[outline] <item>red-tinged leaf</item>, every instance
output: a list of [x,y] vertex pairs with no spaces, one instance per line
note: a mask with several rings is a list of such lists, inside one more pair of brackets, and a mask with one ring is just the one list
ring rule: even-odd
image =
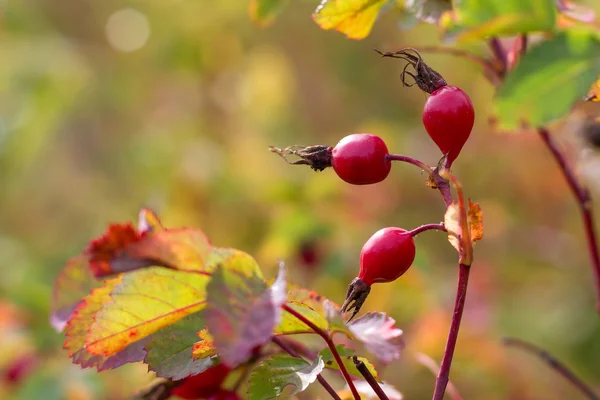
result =
[[144,208],[139,211],[138,217],[138,230],[140,233],[144,233],[161,231],[165,230],[157,214],[152,210],[148,208]]
[[194,359],[200,360],[203,359],[213,357],[217,355],[217,350],[215,346],[213,337],[210,334],[207,329],[203,329],[196,334],[200,340],[194,344],[192,351]]
[[322,0],[312,17],[319,27],[325,30],[334,30],[344,34],[350,39],[362,39],[368,36],[382,8],[389,0]]
[[151,335],[148,342],[145,347],[147,354],[144,361],[148,365],[150,370],[155,372],[158,377],[173,379],[178,380],[201,373],[214,365],[215,361],[209,357],[202,358],[197,360],[192,357],[192,350],[194,345],[198,339],[197,332],[204,327],[205,323],[202,312],[197,312],[186,317],[177,322],[173,325],[165,327]]
[[117,284],[121,283],[121,277],[106,281],[104,286],[93,290],[81,303],[73,313],[72,318],[67,322],[66,339],[63,346],[68,352],[74,363],[79,365],[83,368],[96,367],[98,371],[115,368],[127,363],[142,361],[146,353],[144,349],[144,341],[138,342],[124,348],[120,351],[109,357],[102,355],[96,355],[88,353],[85,348],[85,339],[88,333],[89,326],[93,323],[95,315],[101,308],[104,303],[110,300],[110,293]]
[[252,356],[254,348],[270,342],[275,327],[281,319],[281,306],[286,300],[285,266],[281,265],[278,277],[271,287],[267,287],[266,282],[251,269],[240,263],[226,267],[220,266],[214,271],[212,279],[207,288],[207,298],[208,304],[205,311],[207,327],[212,336],[222,362],[230,367],[234,367],[246,361]]
[[93,241],[86,251],[90,258],[90,266],[95,276],[100,277],[152,266],[159,266],[186,271],[206,272],[206,261],[212,249],[209,241],[202,231],[191,228],[172,229],[157,231],[155,227],[151,234],[146,233],[141,234],[129,224],[124,225],[111,225],[107,233],[100,238]]
[[203,274],[190,273],[158,267],[150,267],[141,270],[133,271],[123,275],[110,292],[110,299],[104,303],[95,315],[93,323],[85,325],[89,330],[86,340],[87,351],[93,354],[110,355],[117,353],[129,345],[150,335],[159,329],[173,324],[183,318],[204,308],[206,297],[206,286],[211,277]]
[[101,286],[102,282],[95,279],[89,268],[87,257],[81,256],[70,259],[65,267],[61,272],[54,284],[50,318],[50,322],[53,327],[60,332],[65,328],[67,322],[84,297],[88,295],[94,288]]
[[400,350],[404,348],[404,343],[401,337],[403,331],[395,326],[395,320],[389,317],[384,313],[368,313],[347,324],[348,328],[354,337],[362,342],[367,350],[371,352],[383,363],[389,363],[400,357]]
[[277,355],[262,362],[259,366],[255,368],[250,378],[248,393],[250,400],[258,400],[271,399],[280,396],[287,385],[294,385],[293,391],[287,393],[291,396],[306,389],[309,385],[315,381],[318,375],[325,367],[320,355],[312,364],[300,358],[296,358],[286,355]]

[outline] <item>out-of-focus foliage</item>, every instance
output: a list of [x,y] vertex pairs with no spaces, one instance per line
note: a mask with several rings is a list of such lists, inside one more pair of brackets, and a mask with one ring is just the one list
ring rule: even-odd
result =
[[[249,3],[231,0],[212,2],[146,2],[58,0],[48,1],[0,2],[0,249],[3,277],[0,283],[0,372],[27,356],[34,355],[30,370],[17,385],[4,380],[0,384],[1,399],[123,399],[153,379],[144,365],[134,364],[101,374],[72,365],[61,345],[63,340],[48,324],[52,283],[67,259],[84,248],[88,239],[102,233],[108,221],[129,221],[142,206],[154,207],[168,226],[200,226],[217,246],[233,246],[253,255],[269,277],[275,275],[278,258],[287,261],[289,280],[341,303],[348,283],[357,273],[360,247],[380,227],[397,225],[408,229],[444,219],[440,195],[424,186],[425,177],[409,166],[397,165],[384,183],[364,187],[348,186],[329,171],[319,173],[287,165],[268,151],[268,145],[334,144],[348,133],[369,132],[383,137],[390,150],[434,164],[440,156],[421,125],[420,114],[426,97],[417,89],[402,87],[399,64],[382,61],[370,50],[441,44],[436,26],[422,23],[409,30],[399,30],[397,13],[382,13],[367,39],[357,42],[321,29],[310,19],[319,2],[289,2],[269,29],[258,29],[248,14]],[[527,355],[503,347],[500,339],[506,335],[527,339],[553,352],[596,388],[600,387],[600,325],[593,309],[594,299],[578,211],[557,168],[535,134],[499,135],[489,125],[493,91],[477,65],[448,55],[424,54],[429,64],[472,97],[477,116],[475,129],[453,169],[469,197],[481,204],[486,220],[485,239],[476,245],[471,281],[452,378],[464,398],[504,399],[513,397],[555,399],[574,398],[573,389]],[[403,329],[406,348],[403,358],[382,369],[376,364],[382,379],[400,389],[406,398],[429,398],[434,377],[411,354],[426,353],[438,361],[443,351],[455,291],[456,255],[441,232],[419,235],[416,264],[397,283],[376,285],[362,309],[386,311]],[[600,180],[598,169],[583,171],[593,185]],[[467,49],[485,55],[488,49],[469,42]],[[596,1],[582,3],[600,13]],[[322,394],[316,386],[309,396]]]

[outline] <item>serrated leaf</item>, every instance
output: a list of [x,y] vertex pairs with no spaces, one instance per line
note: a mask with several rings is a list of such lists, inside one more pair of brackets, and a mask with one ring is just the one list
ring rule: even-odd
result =
[[254,23],[260,27],[265,27],[273,23],[276,17],[281,11],[284,6],[288,3],[288,0],[250,0],[249,11],[250,16]]
[[310,384],[316,380],[317,376],[324,368],[324,363],[320,356],[311,364],[305,360],[285,355],[276,355],[267,360],[263,361],[259,366],[255,368],[250,378],[249,397],[250,400],[263,400],[275,398],[281,395],[286,386],[291,385],[295,387],[290,396],[306,389]]
[[115,368],[127,363],[142,361],[146,354],[144,347],[145,341],[143,340],[125,347],[120,351],[110,356],[89,354],[85,347],[85,339],[88,333],[89,326],[93,323],[95,315],[101,308],[103,304],[110,300],[110,293],[121,281],[121,277],[106,281],[104,286],[93,290],[81,303],[74,312],[66,327],[64,347],[75,364],[79,365],[83,368],[96,367],[98,371]]
[[196,312],[180,320],[174,324],[166,327],[151,335],[148,342],[145,347],[147,354],[144,361],[148,365],[150,370],[156,372],[157,377],[167,378],[178,380],[201,373],[214,365],[215,361],[211,357],[207,357],[200,359],[194,359],[192,355],[192,350],[198,339],[197,332],[204,327],[205,322],[201,312]]
[[254,348],[270,342],[275,328],[281,319],[281,306],[286,300],[285,266],[281,265],[278,277],[271,287],[267,287],[266,283],[262,277],[256,274],[254,269],[240,263],[233,268],[233,264],[225,268],[219,267],[214,271],[212,279],[207,288],[207,299],[208,303],[205,314],[208,329],[214,339],[220,358],[225,364],[234,367],[244,362],[251,357]]
[[405,9],[414,14],[417,19],[430,24],[437,24],[443,13],[452,10],[452,0],[405,0],[404,5]]
[[389,0],[322,0],[320,4],[312,16],[313,20],[324,30],[334,30],[344,34],[350,39],[354,39],[358,40],[367,37],[371,31],[372,27],[378,16],[381,9]]
[[206,303],[206,286],[211,277],[197,273],[190,273],[158,267],[149,267],[122,275],[121,280],[110,292],[110,298],[95,315],[94,322],[88,326],[89,332],[86,338],[87,351],[93,354],[110,355],[120,351],[127,346],[150,335],[159,329],[172,324],[186,316],[203,309]]
[[[448,239],[452,246],[461,254],[462,250],[461,245],[462,230],[460,222],[460,209],[458,203],[454,202],[448,208],[445,214],[444,221],[444,225],[448,233]],[[483,238],[483,214],[478,203],[472,203],[469,198],[468,202],[467,219],[471,241],[473,244]]]
[[50,320],[51,325],[59,332],[63,331],[67,322],[77,307],[90,292],[93,289],[101,286],[102,282],[95,279],[89,268],[87,257],[79,256],[69,260],[56,280],[54,286],[53,290]]
[[510,36],[522,33],[546,31],[552,31],[555,26],[557,13],[554,0],[532,0],[528,1],[516,0],[462,0],[455,5],[454,13],[446,13],[440,22],[443,28],[452,35],[457,34],[457,40],[476,40],[486,38],[490,36]]
[[523,122],[535,126],[542,126],[568,114],[575,103],[583,97],[600,74],[600,41],[597,34],[591,30],[576,27],[559,33],[554,38],[545,41],[529,50],[517,65],[508,75],[497,93],[495,100],[495,110],[504,129],[510,130],[520,127]]
[[[339,318],[334,318],[336,308],[339,315],[340,306],[334,303],[329,301],[324,297],[319,295],[313,291],[301,288],[294,288],[288,292],[286,305],[301,314],[319,328],[333,333],[338,332],[347,332],[344,322]],[[314,332],[308,326],[284,310],[280,324],[275,329],[275,334],[296,334]],[[331,309],[332,315],[328,316],[326,312],[326,303]]]
[[403,331],[395,326],[395,320],[389,317],[384,313],[368,313],[352,321],[347,325],[354,338],[362,342],[367,350],[374,354],[380,360],[384,363],[389,363],[401,356],[400,350],[404,348],[404,343],[401,337]]
[[197,271],[206,272],[206,260],[212,250],[212,246],[203,232],[197,229],[190,228],[172,229],[140,233],[130,224],[112,224],[104,235],[92,241],[84,253],[90,258],[90,267],[96,277],[101,277],[157,265],[184,271]]
[[[355,354],[354,350],[345,347],[345,346],[341,344],[336,346],[336,349],[342,360],[348,372],[352,375],[362,379],[363,375],[358,370],[352,358]],[[339,366],[334,357],[333,354],[329,348],[326,348],[319,352],[319,354],[322,358],[325,366],[325,368],[339,370]],[[369,371],[377,381],[380,381],[379,376],[373,364],[365,357],[356,357],[363,362]]]

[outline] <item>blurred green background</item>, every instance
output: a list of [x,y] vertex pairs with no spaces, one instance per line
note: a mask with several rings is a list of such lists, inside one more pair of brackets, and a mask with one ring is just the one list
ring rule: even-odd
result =
[[[436,26],[421,24],[408,31],[399,29],[400,15],[386,14],[365,41],[350,41],[338,33],[321,31],[309,17],[318,1],[292,1],[271,28],[259,29],[250,21],[246,0],[161,1],[0,0],[0,255],[2,262],[0,285],[0,372],[28,353],[37,360],[33,372],[17,385],[1,381],[1,399],[124,399],[152,380],[142,365],[133,365],[99,374],[72,365],[61,347],[63,338],[49,327],[48,314],[53,281],[68,258],[78,253],[111,222],[135,220],[140,207],[154,207],[166,225],[202,227],[216,245],[236,247],[255,256],[268,275],[274,275],[278,258],[287,261],[291,281],[315,290],[341,304],[347,285],[358,272],[358,256],[363,243],[377,230],[386,226],[414,227],[443,220],[443,204],[438,193],[424,186],[425,177],[410,165],[396,164],[389,178],[381,184],[359,187],[345,184],[331,171],[315,173],[304,167],[289,166],[268,150],[268,145],[334,144],[349,133],[368,132],[382,136],[390,150],[435,164],[440,156],[421,125],[420,115],[426,96],[416,88],[402,88],[400,61],[381,59],[371,50],[440,44]],[[451,377],[465,399],[578,399],[579,394],[537,359],[500,343],[506,335],[529,340],[551,351],[600,392],[600,328],[581,223],[575,203],[551,157],[535,133],[497,134],[488,125],[493,89],[474,63],[443,54],[426,54],[428,63],[471,96],[476,110],[476,128],[453,168],[471,198],[481,204],[485,218],[485,239],[476,245],[471,285]],[[428,232],[418,236],[416,264],[397,282],[375,286],[363,310],[387,311],[404,331],[407,345],[403,359],[383,370],[383,378],[397,387],[408,400],[430,398],[435,377],[414,358],[420,352],[441,360],[456,289],[456,254],[441,232]],[[317,384],[299,398],[327,398]],[[484,44],[467,49],[485,56]],[[600,13],[600,4],[587,2]]]

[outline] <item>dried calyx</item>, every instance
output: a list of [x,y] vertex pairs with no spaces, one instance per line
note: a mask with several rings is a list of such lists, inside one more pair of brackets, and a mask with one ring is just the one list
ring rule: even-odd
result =
[[[270,151],[275,153],[282,157],[287,163],[294,165],[307,165],[316,171],[322,171],[326,168],[332,166],[332,146],[321,145],[305,146],[294,145],[281,149],[273,146],[269,147]],[[300,159],[291,162],[287,157],[291,155],[298,157]]]
[[360,310],[366,299],[371,290],[371,286],[365,283],[362,279],[357,277],[349,285],[346,297],[341,309],[342,314],[349,312],[353,312],[348,319],[348,321],[352,320]]
[[[441,87],[446,86],[446,82],[440,74],[428,66],[423,60],[419,52],[413,48],[406,48],[393,52],[382,52],[376,49],[373,49],[383,57],[399,58],[408,61],[401,74],[401,78],[404,86],[412,86],[415,84],[422,90],[430,94]],[[414,83],[407,83],[407,76],[414,78]],[[409,71],[407,67],[413,67],[414,73]]]

